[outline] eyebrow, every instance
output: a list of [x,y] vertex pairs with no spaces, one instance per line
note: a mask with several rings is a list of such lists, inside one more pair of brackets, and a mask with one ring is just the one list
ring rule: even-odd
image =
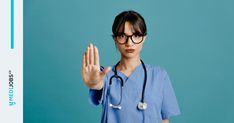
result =
[[[132,36],[130,35],[129,35],[123,32],[119,32],[115,35],[120,36],[118,35],[123,35],[123,34],[127,36]],[[135,32],[131,34],[134,35],[138,35],[143,36],[144,34],[139,32]]]

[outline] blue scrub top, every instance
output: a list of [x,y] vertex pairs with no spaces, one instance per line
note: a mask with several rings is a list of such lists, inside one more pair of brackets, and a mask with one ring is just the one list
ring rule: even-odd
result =
[[142,92],[144,80],[144,70],[142,65],[140,63],[132,73],[129,77],[125,76],[122,72],[118,71],[117,72],[118,75],[124,79],[124,85],[122,89],[122,100],[121,104],[122,109],[121,110],[113,108],[109,106],[110,102],[117,105],[121,97],[121,92],[120,94],[121,89],[120,80],[116,79],[112,80],[111,90],[109,84],[110,77],[114,75],[114,71],[115,67],[112,67],[112,70],[105,76],[104,81],[104,86],[102,90],[94,90],[90,89],[89,94],[90,100],[92,104],[97,105],[102,104],[102,116],[101,123],[128,123],[132,122],[137,123],[162,123],[162,119],[167,119],[172,116],[179,115],[180,111],[174,91],[171,82],[167,73],[162,67],[150,65],[146,64],[147,76],[147,82],[144,96],[144,100],[147,104],[147,109],[143,111],[142,110],[138,110],[137,106],[141,99]]

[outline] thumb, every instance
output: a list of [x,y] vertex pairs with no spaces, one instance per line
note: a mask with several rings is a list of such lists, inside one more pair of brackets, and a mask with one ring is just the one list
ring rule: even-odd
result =
[[111,67],[108,67],[104,68],[103,72],[106,74],[111,70]]
[[105,76],[111,69],[111,67],[107,67],[105,68],[104,68],[101,74],[101,76]]

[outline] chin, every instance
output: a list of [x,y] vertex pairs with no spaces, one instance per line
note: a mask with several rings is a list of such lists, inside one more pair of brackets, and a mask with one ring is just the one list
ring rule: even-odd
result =
[[137,56],[137,54],[125,53],[127,54],[122,54],[123,57],[129,59],[133,58]]

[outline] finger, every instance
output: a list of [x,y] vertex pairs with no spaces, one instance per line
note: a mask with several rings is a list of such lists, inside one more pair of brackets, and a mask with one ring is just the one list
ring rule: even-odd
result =
[[86,66],[86,61],[85,58],[86,60],[85,56],[86,58],[85,52],[82,57],[82,68],[83,70]]
[[102,71],[106,74],[111,70],[111,67],[107,67]]
[[99,66],[99,52],[97,47],[95,45],[94,50],[94,64]]
[[89,65],[90,64],[89,60],[90,62],[89,58],[90,60],[89,55],[90,49],[89,51],[90,47],[88,45],[86,52],[86,65]]
[[111,69],[111,67],[108,67],[104,68],[104,69],[101,73],[101,77],[104,77]]
[[90,64],[93,65],[94,64],[93,60],[94,62],[94,55],[93,44],[90,44],[90,58],[89,56],[90,60]]

